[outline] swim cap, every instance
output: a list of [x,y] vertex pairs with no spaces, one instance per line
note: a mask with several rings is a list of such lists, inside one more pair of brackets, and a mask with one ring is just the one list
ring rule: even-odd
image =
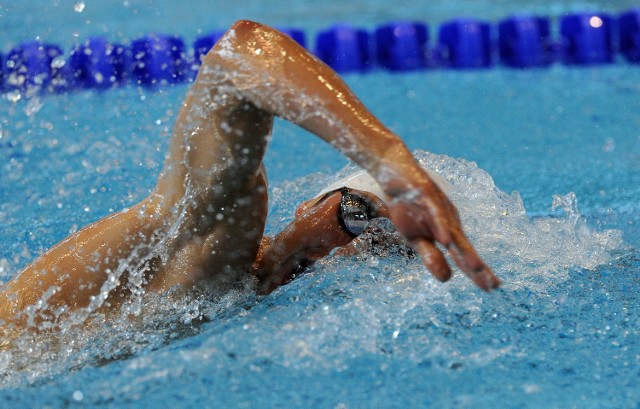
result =
[[[385,201],[390,198],[385,194],[380,185],[369,173],[364,170],[359,170],[331,184],[318,193],[317,197],[331,191],[346,187],[372,193]],[[451,188],[448,182],[441,176],[429,169],[423,167],[429,176],[447,195],[451,192]]]

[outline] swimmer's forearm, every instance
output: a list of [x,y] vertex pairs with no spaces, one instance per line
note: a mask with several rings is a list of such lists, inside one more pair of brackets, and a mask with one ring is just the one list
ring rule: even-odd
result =
[[497,287],[500,281],[480,258],[462,230],[457,212],[444,193],[418,164],[402,141],[374,117],[334,72],[291,39],[276,31],[255,23],[243,21],[235,24],[227,35],[207,56],[208,63],[219,64],[232,74],[234,83],[244,97],[260,108],[289,120],[312,132],[331,144],[370,173],[379,183],[390,198],[389,205],[391,218],[404,236],[421,255],[426,266],[441,280],[448,280],[451,271],[443,255],[434,243],[438,242],[446,247],[455,262],[477,285],[486,290]]
[[415,167],[415,161],[402,141],[373,116],[336,73],[288,37],[272,29],[254,22],[240,21],[234,25],[224,37],[205,58],[205,64],[212,68],[219,67],[230,73],[230,77],[243,96],[259,107],[293,122],[321,137],[371,173],[375,178],[384,177],[384,172],[406,174],[406,170],[398,167]]

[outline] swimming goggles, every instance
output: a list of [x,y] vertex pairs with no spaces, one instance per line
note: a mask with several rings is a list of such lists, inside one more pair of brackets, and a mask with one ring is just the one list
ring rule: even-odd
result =
[[338,213],[338,217],[340,224],[344,230],[354,237],[358,236],[364,232],[369,221],[377,217],[376,206],[365,198],[352,192],[352,190],[346,187],[340,189],[341,195],[340,207]]

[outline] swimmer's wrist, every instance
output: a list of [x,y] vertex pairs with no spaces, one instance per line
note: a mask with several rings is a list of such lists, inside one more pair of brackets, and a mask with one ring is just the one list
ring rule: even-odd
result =
[[384,165],[380,167],[377,179],[386,195],[391,199],[401,198],[415,191],[425,184],[432,181],[412,156],[400,162],[393,162],[388,165]]
[[425,165],[420,164],[410,152],[408,156],[400,157],[394,162],[387,159],[378,166],[376,179],[380,182],[380,186],[387,196],[386,200],[414,194],[421,192],[428,195],[443,193],[448,197],[452,191],[452,187],[446,179],[436,171],[431,169]]

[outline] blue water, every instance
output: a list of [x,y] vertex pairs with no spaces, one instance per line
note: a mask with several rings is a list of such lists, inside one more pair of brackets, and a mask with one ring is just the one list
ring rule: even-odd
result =
[[[606,67],[572,68],[557,66],[542,70],[439,71],[397,75],[381,72],[345,78],[372,111],[406,140],[417,154],[449,180],[467,230],[481,253],[505,283],[501,291],[484,295],[460,274],[445,286],[434,281],[415,260],[367,255],[351,259],[327,258],[305,275],[267,297],[254,297],[250,281],[226,294],[149,296],[139,317],[102,323],[101,317],[91,318],[91,330],[71,330],[53,340],[24,340],[24,350],[0,355],[0,407],[104,406],[109,407],[373,407],[638,407],[640,400],[640,168],[640,68],[622,63]],[[49,96],[0,104],[0,275],[5,281],[45,249],[82,226],[146,197],[160,169],[172,121],[187,85],[158,90],[129,88]],[[369,27],[392,18],[422,16],[432,24],[460,14],[495,20],[522,9],[549,15],[577,9],[620,11],[633,2],[470,2],[431,4],[396,2],[396,9],[383,2],[270,3],[248,2],[241,12],[230,3],[184,7],[168,2],[86,2],[82,13],[74,12],[73,2],[42,1],[42,11],[34,12],[24,2],[0,6],[3,51],[37,34],[66,46],[96,32],[123,39],[167,28],[188,38],[246,16],[279,26],[289,23],[312,31],[344,19]],[[347,163],[338,153],[293,126],[278,121],[266,159],[272,196],[268,231],[273,232],[286,225],[296,204],[320,190]]]

